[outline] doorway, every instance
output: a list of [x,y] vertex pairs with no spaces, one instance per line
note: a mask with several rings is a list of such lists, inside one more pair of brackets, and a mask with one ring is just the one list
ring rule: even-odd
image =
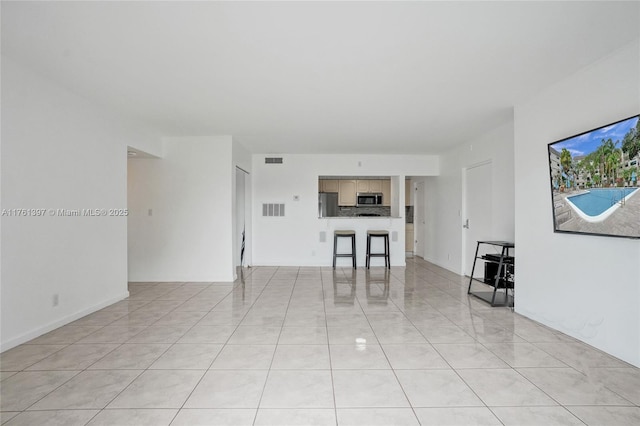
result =
[[[470,276],[473,265],[478,240],[492,240],[492,220],[493,216],[492,207],[492,162],[489,160],[466,168],[463,175],[465,188],[463,224],[463,268],[465,275]],[[474,277],[481,277],[484,273],[481,267],[474,271]]]
[[415,255],[425,259],[425,216],[426,218],[425,209],[425,180],[421,180],[416,183],[414,194],[414,231]]
[[246,186],[248,182],[248,173],[239,167],[236,167],[235,176],[236,183],[235,188],[235,220],[233,245],[234,249],[234,265],[236,276],[240,268],[248,264],[249,227],[247,223],[247,193]]

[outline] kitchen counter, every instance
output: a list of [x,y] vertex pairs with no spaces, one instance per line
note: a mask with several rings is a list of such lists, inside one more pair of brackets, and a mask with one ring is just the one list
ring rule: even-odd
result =
[[[390,241],[390,257],[392,267],[405,265],[405,217],[389,216],[365,216],[361,217],[331,217],[319,218],[318,224],[319,238],[319,252],[323,252],[322,259],[332,259],[334,236],[334,230],[353,230],[356,234],[357,263],[360,268],[365,265],[366,242],[367,230],[384,230],[389,231]],[[382,239],[373,239],[372,244],[372,252],[382,252]],[[347,239],[340,239],[338,252],[349,252]],[[374,258],[371,266],[379,266],[384,265],[383,258]],[[342,258],[337,266],[345,266],[348,262]]]
[[367,220],[374,219],[372,220],[381,219],[404,219],[404,218],[393,216],[338,216],[334,217],[320,217],[317,219],[327,220],[331,220],[336,219],[340,220],[347,219],[362,219]]

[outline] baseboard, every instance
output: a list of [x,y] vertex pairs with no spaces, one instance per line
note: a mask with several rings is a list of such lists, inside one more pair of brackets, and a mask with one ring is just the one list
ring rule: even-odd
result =
[[465,275],[461,273],[461,271],[451,269],[450,265],[447,265],[441,262],[434,259],[425,257],[424,260],[433,264],[449,271],[458,275]]
[[599,344],[590,339],[578,330],[574,328],[563,327],[562,320],[556,320],[549,318],[527,309],[520,308],[516,305],[514,308],[515,313],[531,320],[543,326],[564,334],[611,356],[619,359],[636,367],[640,367],[640,358],[635,356],[631,356],[627,353],[617,353],[610,348]]
[[129,292],[127,291],[118,296],[107,300],[88,308],[62,318],[37,328],[10,340],[0,343],[0,352],[3,352],[33,339],[51,331],[99,310],[110,305],[129,297]]

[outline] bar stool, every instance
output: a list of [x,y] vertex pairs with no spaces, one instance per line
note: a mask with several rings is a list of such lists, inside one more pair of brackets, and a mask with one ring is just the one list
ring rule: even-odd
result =
[[[370,257],[385,257],[385,267],[390,269],[390,260],[389,237],[389,232],[384,230],[368,230],[367,233],[366,260],[366,268],[369,269],[370,267]],[[371,239],[375,237],[380,237],[384,238],[384,252],[375,253],[371,253]]]
[[[353,268],[356,268],[356,244],[355,239],[356,235],[355,231],[351,230],[335,230],[334,233],[334,238],[333,261],[333,267],[335,270],[336,264],[336,257],[351,257],[352,259]],[[337,253],[337,247],[338,237],[346,237],[351,238],[351,253]]]

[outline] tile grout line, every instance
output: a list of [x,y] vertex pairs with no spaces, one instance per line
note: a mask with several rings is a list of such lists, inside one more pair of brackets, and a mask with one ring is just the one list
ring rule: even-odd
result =
[[[111,403],[125,390],[139,377],[143,374],[146,369],[145,370],[141,370],[137,376],[132,379],[130,383],[126,386],[119,392],[109,401],[107,402],[103,408],[99,409],[98,410],[96,414],[87,422],[87,424],[91,422],[105,410],[107,406]],[[97,360],[93,363],[87,367],[87,369],[89,368],[98,362],[103,359],[111,353],[114,352],[125,344],[126,344],[126,342],[119,345],[112,351],[107,354],[106,354],[98,360]],[[124,315],[117,320],[123,318],[131,313],[127,311],[127,314]],[[143,306],[139,307],[132,312],[134,312],[140,309]],[[156,299],[152,299],[148,304],[152,303]],[[50,393],[46,395],[50,395],[52,393]],[[134,335],[130,338],[135,337]],[[144,328],[148,328],[148,326]],[[178,287],[179,288],[183,286]]]
[[[433,349],[444,361],[449,367],[478,399],[480,401],[484,404],[485,407],[489,409],[494,416],[500,423],[504,424],[490,409],[486,403],[464,379],[460,375],[457,371],[443,355],[438,350],[429,340],[423,333],[420,329],[416,327],[412,320],[404,315],[409,321],[425,339]],[[407,400],[408,400],[415,414],[417,419],[418,417],[413,406],[407,395]],[[396,378],[400,384],[401,388],[404,390],[400,381],[396,374]],[[460,327],[456,323],[456,326],[466,333],[465,330]],[[437,307],[433,307],[441,314],[443,313],[437,309]],[[393,370],[395,376],[395,368]],[[477,339],[473,339],[477,342]],[[386,351],[385,354],[386,357]]]
[[[362,308],[362,304],[356,292],[356,299],[359,305],[363,312],[368,324],[372,331],[377,341],[393,375],[405,398],[416,420],[419,425],[421,423],[413,405],[399,379],[394,368],[393,367],[385,350],[382,343],[379,339],[376,333],[375,329],[372,325],[366,311]],[[399,308],[392,299],[392,303],[399,309]],[[406,315],[401,311],[404,317],[406,318]],[[394,407],[397,408],[405,408],[403,407]],[[379,371],[385,371],[384,369]],[[387,408],[393,408],[392,406]]]
[[[326,332],[326,340],[327,348],[329,359],[329,364],[331,384],[332,395],[333,401],[333,408],[335,423],[336,426],[339,424],[338,418],[337,405],[335,391],[335,381],[334,377],[333,364],[331,352],[331,346],[329,336],[329,329],[327,319],[327,315],[326,298],[324,284],[324,274],[322,274],[322,270],[321,268],[320,279],[320,285],[322,292],[322,298],[324,317],[324,324]],[[341,269],[340,272],[344,272]]]
[[[284,326],[284,322],[286,318],[286,313],[288,309],[295,287],[297,279],[299,272],[299,268],[296,274],[296,279],[292,288],[287,305],[287,309],[285,311],[285,318],[283,318],[283,322],[280,328],[280,331],[276,340],[276,342],[273,355],[272,355],[270,364],[265,379],[257,406],[252,425],[254,425],[257,420],[260,407],[267,385],[270,375],[272,366],[277,352],[279,339],[282,333],[282,329]],[[278,267],[273,275],[276,275],[279,268]],[[271,281],[271,279],[265,288],[265,290]]]
[[[99,415],[102,411],[106,410],[109,405],[131,386],[131,384],[146,372],[149,371],[161,371],[165,369],[149,369],[154,363],[168,352],[171,348],[175,346],[179,338],[174,343],[129,343],[132,344],[168,344],[167,348],[144,369],[140,369],[140,373],[126,386],[119,392],[101,409],[96,414],[94,418]],[[165,316],[175,312],[178,307],[181,306],[214,284],[210,284],[199,291],[176,306],[164,315],[152,323],[148,325],[145,329],[150,327]],[[156,301],[175,300],[173,299],[160,299],[158,298],[185,287],[186,283],[183,282],[178,288],[166,291],[156,298],[152,299],[150,303]],[[118,346],[115,350],[125,345],[130,339],[136,337],[134,335],[125,342]],[[197,322],[187,330],[186,330],[182,337],[197,324]],[[90,366],[95,364],[107,356],[107,354],[95,362]],[[223,297],[209,312],[213,310],[215,306],[225,299]],[[105,371],[117,371],[122,369],[108,369]],[[132,370],[139,370],[137,369],[126,369],[127,371]],[[177,417],[179,409],[175,412]],[[188,369],[189,371],[193,371],[195,369]],[[229,293],[230,295],[233,289],[233,287]],[[168,371],[173,371],[170,369],[166,369]],[[139,307],[135,311],[143,307]],[[141,332],[136,334],[140,334],[143,330]]]
[[[452,370],[453,370],[460,379],[484,405],[500,423],[505,424],[498,417],[492,407],[488,406],[461,376],[467,368],[463,368],[457,369],[453,368],[449,361],[445,358],[432,342],[426,337],[425,332],[429,330],[426,325],[419,328],[415,324],[419,322],[422,324],[428,324],[429,316],[420,317],[420,310],[425,302],[424,308],[427,310],[433,309],[437,313],[442,316],[465,335],[469,335],[472,340],[472,344],[477,345],[488,353],[504,362],[507,365],[503,367],[488,368],[480,367],[471,368],[476,370],[489,371],[499,369],[507,369],[514,370],[518,376],[541,392],[557,405],[547,405],[535,406],[538,407],[561,407],[566,414],[567,410],[572,417],[583,423],[583,421],[567,407],[573,408],[581,406],[590,407],[594,409],[604,407],[639,407],[621,394],[629,392],[625,386],[619,388],[622,393],[618,393],[612,386],[617,386],[617,383],[623,384],[629,382],[623,382],[615,381],[611,382],[607,380],[608,385],[605,386],[605,381],[596,379],[600,373],[592,375],[590,372],[590,368],[597,369],[617,368],[615,367],[608,367],[605,365],[601,367],[598,366],[599,364],[594,367],[589,366],[592,364],[596,364],[601,360],[596,357],[592,358],[588,356],[586,365],[580,364],[577,366],[580,367],[584,366],[587,372],[583,372],[574,367],[575,361],[568,365],[563,359],[574,359],[567,357],[570,355],[569,350],[561,352],[568,352],[561,357],[558,357],[549,352],[550,345],[547,345],[547,351],[538,345],[544,342],[538,342],[536,336],[543,336],[540,338],[545,339],[546,334],[537,334],[535,330],[531,330],[533,334],[529,333],[528,332],[527,324],[531,324],[535,326],[540,325],[532,320],[524,318],[520,319],[517,313],[511,313],[515,320],[511,321],[506,317],[496,310],[486,309],[482,309],[482,307],[474,303],[463,303],[464,296],[461,291],[458,298],[456,298],[456,293],[458,293],[455,289],[456,285],[464,287],[464,283],[461,284],[447,276],[434,272],[435,271],[439,271],[439,267],[429,267],[429,264],[421,264],[416,262],[412,262],[413,269],[423,271],[420,276],[414,272],[408,271],[409,272],[404,279],[398,279],[398,283],[394,282],[392,284],[391,293],[389,297],[390,304],[388,309],[382,309],[378,310],[375,306],[371,309],[364,309],[364,295],[360,292],[355,294],[355,299],[357,302],[357,308],[359,308],[371,331],[375,337],[390,368],[393,373],[396,380],[403,392],[407,401],[408,401],[414,415],[417,419],[416,409],[419,408],[412,405],[404,388],[400,382],[397,373],[404,370],[410,371],[429,370],[434,370],[427,368],[410,368],[406,369],[398,368],[394,368],[390,361],[389,355],[384,348],[383,344],[379,342],[378,337],[379,332],[374,329],[373,324],[380,326],[384,325],[390,318],[395,325],[396,318],[402,322],[398,325],[402,325],[406,320],[407,324],[414,328],[418,331],[419,335],[423,337],[429,346],[446,364]],[[552,371],[555,369],[566,369],[567,373],[571,370],[572,374],[578,373],[579,377],[584,377],[591,383],[600,384],[602,389],[604,389],[622,400],[631,403],[628,405],[624,405],[620,406],[616,404],[603,405],[585,404],[574,405],[566,406],[561,404],[524,375],[520,370],[525,371],[525,369],[530,369],[532,373],[537,370],[544,369]],[[286,317],[290,312],[294,305],[294,301],[300,297],[304,297],[306,294],[304,291],[300,292],[296,292],[296,290],[303,290],[308,287],[303,285],[303,283],[312,283],[311,279],[317,280],[309,275],[302,276],[303,280],[300,282],[301,276],[304,272],[302,268],[298,267],[292,287],[269,286],[273,284],[277,274],[278,268],[272,273],[266,284],[262,285],[262,280],[258,281],[261,283],[256,285],[256,291],[259,287],[261,289],[259,293],[256,297],[251,296],[248,301],[251,302],[248,308],[244,311],[244,315],[242,317],[235,325],[232,332],[227,336],[225,341],[221,346],[218,352],[209,363],[208,368],[204,372],[183,403],[181,407],[176,410],[171,423],[175,422],[176,418],[183,409],[187,402],[208,372],[219,357],[223,350],[227,347],[232,346],[229,342],[234,333],[241,327],[243,321],[248,320],[247,317],[251,314],[253,309],[258,307],[256,304],[261,303],[260,307],[268,308],[272,303],[276,303],[279,310],[281,301],[278,301],[274,298],[269,297],[267,301],[264,300],[270,289],[276,290],[272,293],[270,291],[269,295],[276,296],[282,290],[289,288],[291,289],[288,302],[284,312],[284,318],[280,324],[279,331],[277,338],[275,347],[265,381],[260,395],[260,399],[254,415],[254,424],[257,422],[261,404],[264,396],[269,377],[275,362],[275,358],[279,348],[286,344],[280,342],[285,332]],[[119,317],[105,325],[100,326],[87,335],[72,343],[64,345],[61,349],[48,355],[44,358],[17,372],[14,374],[19,374],[23,372],[30,372],[25,370],[46,359],[67,348],[77,345],[106,345],[111,343],[115,343],[114,348],[109,351],[83,369],[79,370],[29,370],[35,372],[54,372],[75,371],[75,374],[55,388],[49,391],[41,398],[28,407],[23,410],[18,411],[17,417],[18,416],[29,411],[37,412],[48,411],[51,409],[33,410],[28,410],[33,406],[66,385],[71,381],[75,380],[77,377],[85,372],[92,371],[115,371],[128,371],[132,369],[125,369],[120,368],[110,369],[90,369],[95,365],[121,348],[129,344],[135,344],[135,342],[129,343],[129,340],[122,343],[118,342],[98,342],[93,343],[89,342],[81,343],[77,343],[84,339],[102,332],[107,331],[109,327],[131,314],[140,310],[144,310],[147,305],[151,304],[155,301],[160,302],[168,302],[172,300],[177,300],[181,302],[177,305],[173,306],[160,317],[155,319],[150,324],[144,324],[144,328],[129,338],[132,339],[139,334],[150,327],[161,327],[154,324],[174,312],[204,312],[200,310],[193,311],[187,310],[178,310],[190,301],[197,301],[200,293],[204,292],[207,288],[211,288],[212,284],[210,284],[191,296],[184,300],[174,299],[159,299],[166,296],[170,293],[187,287],[185,283],[181,283],[174,289],[170,289],[144,304],[137,307],[130,312],[126,311],[123,316]],[[542,365],[538,366],[536,365],[529,367],[516,367],[507,362],[504,357],[500,356],[500,351],[496,352],[499,348],[493,344],[497,345],[499,344],[512,345],[525,344],[529,345],[537,351],[540,351],[540,356],[543,356],[542,353],[546,354],[552,359],[557,360],[561,363],[566,364],[566,366],[557,366],[545,367]],[[326,343],[328,352],[332,391],[334,407],[335,422],[338,423],[338,418],[334,377],[334,369],[333,362],[334,362],[331,351],[332,346],[329,337],[329,315],[341,315],[346,313],[339,310],[333,311],[327,311],[331,300],[327,299],[330,288],[325,289],[325,281],[331,277],[325,274],[320,267],[320,279],[322,298],[324,318],[324,328],[326,332]],[[97,416],[104,411],[110,411],[105,408],[122,394],[125,390],[130,388],[131,384],[137,380],[140,376],[150,369],[149,367],[160,359],[171,349],[183,344],[186,345],[192,343],[180,343],[180,340],[184,338],[193,328],[204,324],[201,324],[204,317],[200,317],[189,327],[181,332],[182,334],[175,340],[171,343],[165,343],[167,346],[163,352],[152,360],[147,368],[141,369],[134,369],[132,370],[139,370],[137,375],[131,379],[131,382],[123,389],[116,394],[116,396],[101,409],[86,408],[81,408],[67,409],[61,408],[58,410],[79,411],[96,411],[95,415],[88,421],[92,421]],[[207,312],[205,315],[214,311],[216,306],[221,306],[222,303],[228,303],[230,299],[227,299],[240,287],[235,283],[222,299],[216,299],[217,301]],[[403,305],[402,290],[408,286],[409,279],[412,279],[412,289],[417,291],[409,293],[409,295],[405,294],[405,302],[407,297],[411,297],[413,301],[418,301],[419,303],[412,305]],[[494,328],[492,327],[500,327],[500,329],[512,335],[511,339],[502,335],[500,330],[497,340],[486,333]],[[573,344],[577,348],[582,348],[583,346],[588,349],[588,345],[584,345],[580,342],[561,342],[569,347]],[[437,345],[443,349],[447,346],[461,344],[454,342],[449,343],[440,343]],[[196,368],[182,369],[179,370],[188,371],[202,371],[202,368]],[[487,329],[477,329],[479,323],[490,327]],[[255,316],[257,317],[252,317],[251,321],[261,320],[260,315]],[[378,369],[357,369],[363,371],[381,371]],[[524,327],[520,332],[516,332],[516,328],[521,325]],[[522,337],[521,332],[525,335],[533,336],[530,341],[527,337]],[[526,408],[531,406],[521,405],[523,406],[515,406],[512,408]],[[152,369],[156,371],[172,370],[169,368],[164,369]],[[337,321],[338,327],[342,323],[346,324],[346,321]],[[472,330],[477,332],[472,335],[466,330]],[[363,409],[376,409],[373,407],[360,407]],[[518,341],[514,342],[515,338],[522,339],[522,343]],[[260,311],[259,314],[268,315],[265,311]],[[493,408],[504,407],[499,404],[493,407]],[[595,395],[595,393],[590,392],[585,395]],[[307,326],[300,321],[301,327]],[[190,314],[186,314],[184,318],[187,319]],[[411,345],[411,343],[399,343],[406,345]],[[105,315],[104,318],[110,318],[110,315]],[[624,371],[624,367],[616,367]],[[429,296],[435,296],[435,299],[431,299]],[[354,314],[360,315],[360,313],[350,312]],[[385,345],[394,345],[394,343],[389,343]],[[179,322],[182,317],[176,318]],[[164,304],[168,307],[171,303]],[[264,317],[263,321],[270,318]],[[348,321],[348,316],[343,319]],[[192,307],[198,307],[197,303]],[[24,345],[30,345],[27,341]],[[401,269],[397,268],[394,273]],[[449,408],[451,407],[444,406],[443,408]],[[504,317],[507,321],[502,321]],[[553,376],[551,372],[549,378]],[[317,314],[321,313],[318,309]],[[434,327],[439,327],[439,325],[435,325]],[[3,379],[3,385],[6,383]],[[406,272],[409,268],[404,269]],[[142,299],[133,299],[136,300],[144,300]],[[8,377],[9,380],[13,375]],[[395,274],[391,275],[395,278]],[[233,323],[237,320],[233,319]],[[559,335],[561,333],[553,333]],[[494,350],[490,349],[494,346]],[[81,362],[84,358],[80,358]],[[131,296],[136,296],[136,293]],[[243,311],[245,308],[243,305]],[[616,374],[617,376],[622,374]],[[546,374],[544,377],[547,378]],[[391,340],[396,340],[392,338]],[[551,338],[552,336],[547,337]]]
[[[219,351],[210,363],[208,368],[204,372],[200,378],[191,390],[181,405],[177,410],[173,418],[169,424],[170,425],[172,424],[183,409],[185,405],[200,384],[215,361],[220,355],[239,326],[242,320],[241,319],[235,327],[233,332],[229,336]],[[233,295],[234,289],[240,285],[234,284],[227,295],[215,304],[207,313],[211,313],[215,308],[218,305],[226,298]],[[242,317],[244,319],[250,310],[267,286],[269,282],[267,282],[256,299],[251,304],[244,316]],[[183,337],[203,319],[198,320],[192,327],[183,334]],[[241,281],[243,286],[245,281]],[[252,270],[249,276],[254,272]]]
[[[119,392],[109,401],[105,404],[103,408],[99,409],[98,413],[90,419],[89,423],[98,416],[104,411],[108,409],[106,408],[114,401],[124,392],[140,377],[146,372],[149,371],[149,367],[160,358],[169,351],[173,344],[168,344],[167,348],[153,361],[145,368],[140,370],[140,373],[126,386]],[[151,301],[149,304],[155,301],[162,300],[158,298],[176,290],[180,289],[184,287],[186,283],[182,282],[182,285],[175,289],[166,292]],[[167,315],[172,312],[191,298],[178,305],[173,309],[166,314]],[[135,337],[135,335],[125,342],[118,346],[114,351],[119,348],[125,345],[130,339]],[[91,364],[93,365],[95,364],[107,356],[108,354]],[[145,330],[154,325],[157,320],[152,323],[148,325]],[[109,371],[115,370],[117,371],[119,369],[109,369]],[[134,310],[134,312],[141,308],[140,306],[138,309]],[[158,320],[162,318],[161,316]],[[143,330],[141,332],[136,334],[140,334]]]

